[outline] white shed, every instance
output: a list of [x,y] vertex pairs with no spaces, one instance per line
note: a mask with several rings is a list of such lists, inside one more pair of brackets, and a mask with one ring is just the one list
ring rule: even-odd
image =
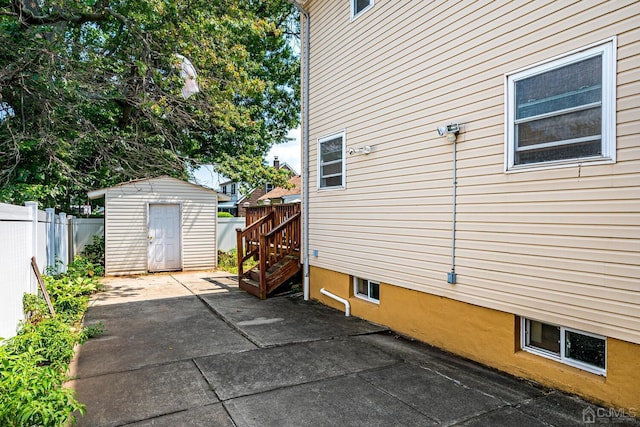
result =
[[167,176],[161,176],[156,178],[144,179],[125,182],[109,188],[95,190],[88,193],[90,200],[104,197],[105,217],[105,275],[137,274],[151,272],[209,269],[217,267],[216,229],[218,200],[227,200],[228,197],[210,189]]

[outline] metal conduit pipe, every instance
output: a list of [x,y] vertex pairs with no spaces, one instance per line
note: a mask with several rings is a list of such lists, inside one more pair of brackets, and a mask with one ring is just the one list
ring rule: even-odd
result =
[[310,295],[309,288],[309,72],[310,40],[310,18],[309,14],[297,0],[289,0],[297,9],[304,18],[304,43],[302,63],[303,64],[302,81],[302,90],[303,94],[302,107],[303,111],[302,126],[304,131],[302,140],[303,154],[302,197],[302,243],[303,265],[303,292],[304,300],[309,300]]
[[345,306],[345,316],[348,317],[350,316],[350,305],[349,301],[334,294],[328,291],[324,288],[321,288],[320,291],[322,294],[327,296],[335,300],[344,304]]
[[456,135],[454,134],[452,138],[453,140],[453,180],[452,187],[453,185],[452,193],[452,231],[451,254],[451,270],[448,276],[448,283],[452,284],[456,284],[456,275],[455,271],[456,259],[456,243],[457,199],[457,146]]

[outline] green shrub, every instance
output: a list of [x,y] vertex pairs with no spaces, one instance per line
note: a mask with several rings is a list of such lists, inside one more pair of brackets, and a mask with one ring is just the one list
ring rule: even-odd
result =
[[220,250],[218,252],[218,268],[225,271],[237,274],[238,271],[237,266],[237,249],[232,249],[231,251],[227,252]]
[[[239,273],[238,272],[237,257],[237,251],[235,248],[227,252],[220,250],[218,252],[218,268],[225,271],[235,274]],[[259,262],[251,258],[244,262],[244,270],[245,272],[254,267],[258,263]]]
[[91,242],[84,247],[81,253],[82,257],[86,258],[86,260],[94,266],[93,272],[94,272],[91,276],[95,275],[102,276],[104,272],[105,258],[105,240],[103,236],[94,236]]
[[52,301],[56,314],[71,323],[79,321],[87,308],[89,300],[89,295],[97,291],[101,290],[101,285],[96,277],[83,277],[79,275],[79,270],[74,268],[69,269],[68,275],[63,275],[58,277],[44,276],[45,284]]
[[224,218],[233,217],[233,215],[231,213],[227,212],[218,212],[217,215],[220,218]]
[[61,387],[66,379],[65,372],[55,365],[48,365],[44,363],[45,359],[34,348],[29,348],[24,352],[17,354],[10,353],[7,347],[0,346],[0,425],[9,427],[26,426],[60,426],[76,422],[74,411],[84,415],[85,407],[75,399],[73,389]]
[[36,323],[49,316],[50,315],[48,306],[45,300],[41,296],[27,293],[23,295],[23,309],[27,317],[30,322]]
[[89,295],[101,289],[101,285],[95,276],[96,268],[90,260],[80,257],[68,266],[67,273],[44,276],[45,285],[56,313],[52,317],[43,296],[26,294],[23,299],[24,310],[29,315],[17,335],[0,345],[0,426],[60,426],[75,422],[74,412],[84,414],[84,406],[75,399],[73,390],[64,387],[68,365],[73,357],[75,344],[102,333],[104,328],[102,324],[80,328],[80,322],[88,305]]
[[70,325],[56,317],[43,320],[35,324],[30,322],[24,323],[19,333],[14,337],[8,340],[6,346],[7,350],[13,354],[18,354],[32,352],[40,357],[40,364],[47,365],[55,365],[64,370],[64,367],[69,364],[73,356],[75,343],[79,341],[80,337],[79,332],[74,330]]

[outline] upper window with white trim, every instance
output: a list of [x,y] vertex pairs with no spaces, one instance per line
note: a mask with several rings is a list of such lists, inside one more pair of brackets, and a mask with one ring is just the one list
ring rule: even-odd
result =
[[507,129],[506,170],[514,170],[542,166],[591,162],[615,162],[615,40],[610,40],[605,43],[506,76]]
[[346,135],[344,131],[337,134],[322,138],[318,140],[318,188],[322,189],[337,188],[345,188],[345,143]]
[[355,19],[358,16],[371,8],[374,4],[374,0],[351,0],[351,20]]

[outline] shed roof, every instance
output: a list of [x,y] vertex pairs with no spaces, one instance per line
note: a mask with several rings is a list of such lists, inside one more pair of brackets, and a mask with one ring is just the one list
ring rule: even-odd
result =
[[97,199],[105,196],[108,191],[111,190],[146,181],[161,180],[173,180],[185,185],[194,187],[200,190],[210,192],[217,194],[217,201],[226,201],[230,200],[230,197],[224,194],[219,193],[212,189],[165,175],[157,177],[138,179],[117,184],[111,187],[104,188],[90,191],[87,194],[90,199]]

